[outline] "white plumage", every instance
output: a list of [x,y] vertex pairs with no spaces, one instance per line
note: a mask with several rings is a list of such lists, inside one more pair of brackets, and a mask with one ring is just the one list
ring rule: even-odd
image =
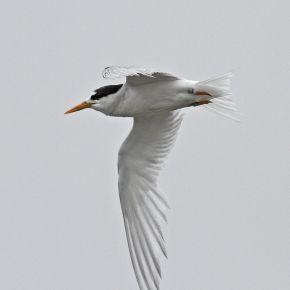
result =
[[231,73],[201,82],[182,79],[167,73],[157,72],[142,68],[126,67],[107,67],[102,74],[106,78],[127,77],[124,85],[104,87],[98,90],[91,98],[66,113],[70,113],[85,108],[92,108],[110,116],[129,117],[134,117],[133,128],[119,150],[118,167],[119,179],[118,186],[128,245],[135,274],[140,289],[159,289],[161,276],[160,257],[167,255],[163,235],[163,225],[167,222],[166,211],[168,204],[166,197],[158,187],[157,179],[164,162],[174,143],[183,117],[179,109],[185,107],[202,105],[233,119],[236,109],[230,98],[230,83]]
[[166,220],[166,210],[168,203],[165,197],[158,187],[157,182],[157,178],[164,161],[170,150],[175,140],[182,118],[178,112],[161,112],[163,113],[140,117],[135,117],[133,127],[129,135],[121,147],[119,154],[118,168],[119,172],[119,191],[127,238],[132,261],[137,280],[141,289],[159,289],[159,282],[161,275],[161,271],[159,261],[160,253],[166,255],[166,251],[162,231],[162,225]]

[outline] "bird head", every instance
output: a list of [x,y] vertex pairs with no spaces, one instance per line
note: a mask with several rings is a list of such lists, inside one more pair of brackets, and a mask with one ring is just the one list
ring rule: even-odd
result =
[[114,98],[123,85],[121,84],[117,84],[119,85],[110,85],[101,87],[95,90],[93,95],[91,95],[89,99],[81,103],[69,110],[64,113],[67,114],[82,110],[88,108],[90,108],[98,111],[105,112],[107,111],[115,98]]

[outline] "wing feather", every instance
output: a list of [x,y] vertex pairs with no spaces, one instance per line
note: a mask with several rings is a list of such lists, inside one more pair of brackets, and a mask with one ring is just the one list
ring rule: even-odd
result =
[[148,115],[140,117],[135,117],[133,127],[130,133],[122,145],[119,152],[118,168],[119,174],[119,192],[129,250],[134,270],[137,280],[140,289],[159,289],[161,274],[160,258],[162,254],[167,258],[163,232],[163,226],[167,221],[166,210],[169,206],[166,197],[159,189],[157,183],[157,179],[164,162],[173,145],[182,120],[182,117],[179,112],[175,111]]
[[139,85],[156,81],[169,80],[175,80],[179,79],[179,78],[175,76],[168,73],[155,71],[149,69],[131,66],[111,66],[104,69],[102,74],[104,78],[114,79],[117,78],[126,77],[126,82],[131,84],[132,85]]

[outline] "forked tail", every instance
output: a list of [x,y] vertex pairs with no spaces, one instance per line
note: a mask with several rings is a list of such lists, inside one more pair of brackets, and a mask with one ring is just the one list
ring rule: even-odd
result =
[[202,91],[208,93],[210,96],[208,103],[205,103],[203,106],[219,114],[234,120],[239,121],[239,117],[240,115],[237,110],[236,106],[231,97],[232,93],[231,92],[231,79],[233,75],[232,73],[228,73],[223,75],[219,76],[203,81],[198,82],[195,86],[195,91]]

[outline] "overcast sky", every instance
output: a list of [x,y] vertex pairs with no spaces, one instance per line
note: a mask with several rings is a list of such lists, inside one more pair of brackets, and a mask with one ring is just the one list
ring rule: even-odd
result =
[[27,1],[2,1],[0,12],[1,52],[0,60],[1,100],[0,128],[1,136],[0,167],[0,290],[136,290],[137,286],[128,252],[117,189],[117,151],[131,126],[131,119],[108,118],[92,110],[85,110],[77,114],[63,115],[64,111],[86,98],[94,88],[111,83],[101,78],[101,70],[108,65],[140,65],[164,70],[189,79],[199,80],[230,71],[235,73],[233,85],[234,97],[243,116],[241,124],[231,121],[200,108],[188,109],[175,147],[160,180],[163,189],[167,192],[171,205],[167,239],[169,259],[164,265],[163,290],[288,290],[290,283],[290,247],[289,226],[290,214],[289,183],[290,171],[289,148],[290,73],[289,6],[288,1],[152,1],[71,1],[65,0]]

